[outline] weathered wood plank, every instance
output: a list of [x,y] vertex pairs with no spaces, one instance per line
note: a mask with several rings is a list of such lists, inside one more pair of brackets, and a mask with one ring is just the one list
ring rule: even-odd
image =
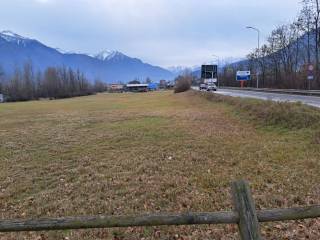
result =
[[238,224],[241,237],[242,240],[260,240],[262,239],[258,220],[254,202],[251,193],[248,182],[241,180],[232,184],[233,197],[235,208],[239,216],[239,222]]
[[232,212],[217,212],[215,213],[196,213],[174,214],[160,214],[152,215],[130,216],[103,216],[81,217],[58,218],[54,219],[23,220],[14,220],[0,221],[0,232],[27,231],[57,230],[74,229],[101,228],[126,227],[143,226],[179,225],[211,224],[232,224],[238,222],[238,217],[236,213]]
[[[0,232],[29,231],[58,230],[75,229],[98,228],[145,226],[176,225],[211,224],[237,224],[239,220],[238,214],[234,212],[218,212],[214,213],[198,213],[176,214],[163,214],[134,216],[89,216],[77,217],[55,218],[21,220],[0,220]],[[302,219],[313,218],[320,218],[320,206],[309,206],[309,207],[263,210],[257,212],[259,222],[282,221]]]
[[257,211],[258,218],[259,222],[267,222],[282,221],[299,220],[311,218],[320,218],[320,205],[315,205],[317,206],[300,207],[283,209],[274,209]]

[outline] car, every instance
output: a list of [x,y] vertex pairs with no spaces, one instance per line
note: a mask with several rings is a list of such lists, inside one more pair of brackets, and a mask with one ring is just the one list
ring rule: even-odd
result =
[[205,84],[200,84],[199,90],[207,90],[207,85]]
[[211,84],[207,86],[207,91],[217,91],[217,86],[215,84]]

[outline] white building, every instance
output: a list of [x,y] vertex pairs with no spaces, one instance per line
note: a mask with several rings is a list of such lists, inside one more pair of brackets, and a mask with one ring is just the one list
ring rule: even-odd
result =
[[4,95],[2,94],[0,94],[0,103],[3,103],[4,101]]

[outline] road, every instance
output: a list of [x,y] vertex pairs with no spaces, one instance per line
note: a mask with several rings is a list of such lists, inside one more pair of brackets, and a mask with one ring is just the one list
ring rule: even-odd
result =
[[219,89],[216,93],[218,94],[236,97],[249,98],[250,98],[275,101],[280,102],[300,102],[304,104],[320,108],[320,97],[312,96],[293,95],[289,94],[268,93],[266,92],[259,92],[240,90]]

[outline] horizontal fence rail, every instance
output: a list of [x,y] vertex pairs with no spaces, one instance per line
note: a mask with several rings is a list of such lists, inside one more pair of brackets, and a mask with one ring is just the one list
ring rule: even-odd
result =
[[0,232],[42,231],[59,230],[83,229],[102,228],[129,227],[176,225],[196,225],[231,224],[238,224],[241,238],[243,240],[261,240],[261,235],[259,225],[260,222],[271,222],[278,221],[297,220],[320,217],[320,205],[304,207],[281,209],[256,210],[249,186],[248,182],[242,180],[232,183],[232,191],[235,208],[234,211],[220,212],[194,213],[170,214],[155,214],[132,216],[105,216],[107,215],[74,217],[49,218],[22,220],[23,219],[11,220],[0,220]]
[[[101,228],[128,227],[174,225],[178,226],[179,225],[231,224],[237,224],[239,221],[239,217],[237,213],[232,211],[228,212],[198,213],[172,214],[161,214],[132,216],[94,216],[73,217],[59,218],[46,218],[35,220],[4,220],[0,221],[0,232],[29,231],[59,230],[78,229]],[[308,207],[281,209],[261,210],[257,211],[257,215],[259,222],[268,222],[305,219],[320,217],[320,206],[313,206]]]

